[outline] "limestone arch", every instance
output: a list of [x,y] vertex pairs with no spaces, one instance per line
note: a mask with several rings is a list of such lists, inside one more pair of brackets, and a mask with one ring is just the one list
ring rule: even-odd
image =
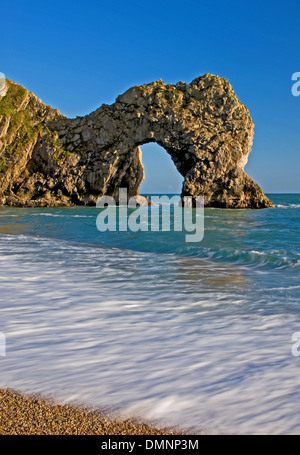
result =
[[[138,194],[140,184],[144,177],[140,146],[146,143],[155,142],[163,148],[171,157],[178,171],[184,177],[182,196],[204,196],[206,206],[238,208],[248,207],[255,208],[266,207],[272,205],[260,188],[243,170],[252,146],[254,125],[248,110],[239,100],[227,80],[210,74],[194,79],[190,85],[182,82],[167,85],[161,80],[152,83],[134,87],[118,97],[113,105],[104,105],[87,116],[74,119],[60,119],[51,127],[56,130],[63,145],[71,153],[79,155],[74,170],[74,182],[81,187],[77,194],[84,193],[84,202],[91,201],[102,195],[110,195],[116,198],[120,187],[127,186],[129,197]],[[77,181],[76,172],[80,169]]]

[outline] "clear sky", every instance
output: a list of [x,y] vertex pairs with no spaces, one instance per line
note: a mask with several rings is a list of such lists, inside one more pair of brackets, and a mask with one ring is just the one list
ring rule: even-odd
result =
[[[256,126],[254,144],[246,170],[267,192],[300,192],[300,97],[292,97],[292,73],[300,71],[300,1],[254,1],[150,0],[109,0],[63,1],[11,0],[1,4],[1,34],[0,71],[32,91],[46,103],[58,108],[68,116],[85,115],[104,103],[112,103],[116,97],[130,87],[162,78],[167,83],[175,83],[180,80],[187,82],[208,72],[225,77],[230,81],[239,98],[249,109]],[[161,153],[155,144],[143,146],[145,168],[147,180],[144,184],[146,191],[157,190],[152,186],[160,185],[160,190],[171,192],[178,187],[180,179],[172,168],[173,164],[165,152]]]

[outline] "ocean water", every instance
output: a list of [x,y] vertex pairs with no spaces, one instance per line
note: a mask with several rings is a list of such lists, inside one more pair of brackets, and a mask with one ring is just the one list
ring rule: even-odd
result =
[[27,393],[43,393],[63,402],[75,402],[100,407],[109,407],[122,413],[155,420],[158,424],[176,425],[205,433],[286,434],[300,433],[300,358],[292,354],[293,334],[300,331],[300,245],[299,236],[300,214],[300,195],[270,195],[276,207],[256,211],[245,210],[205,209],[205,232],[203,242],[186,244],[183,232],[99,232],[96,228],[97,208],[0,208],[0,331],[6,336],[6,357],[0,357],[0,387],[11,387]]

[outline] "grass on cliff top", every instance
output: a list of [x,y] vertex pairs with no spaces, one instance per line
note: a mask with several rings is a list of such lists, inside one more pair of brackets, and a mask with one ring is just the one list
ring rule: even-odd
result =
[[6,116],[9,120],[9,126],[6,134],[7,144],[4,151],[5,155],[1,156],[0,161],[0,174],[4,174],[10,166],[6,162],[5,154],[6,155],[14,156],[16,158],[22,155],[25,149],[29,146],[32,141],[36,140],[38,134],[40,130],[39,125],[34,125],[33,117],[34,117],[32,110],[25,102],[28,91],[23,87],[8,80],[7,81],[7,92],[5,96],[0,99],[0,115]]
[[[18,145],[31,140],[36,134],[37,130],[33,123],[33,114],[27,104],[24,108],[20,109],[26,98],[27,94],[27,90],[23,87],[8,80],[7,83],[7,93],[0,101],[0,114],[10,118],[8,132],[8,136],[12,137],[16,135],[19,143]],[[8,146],[6,151],[9,153],[14,149],[16,145],[14,139],[13,142]]]
[[0,157],[0,174],[2,174],[6,172],[8,168],[8,167],[4,158],[5,157]]
[[24,100],[26,96],[27,92],[25,88],[17,84],[12,83],[12,82],[8,80],[6,81],[7,87],[7,92],[4,97],[0,99],[0,115],[4,115],[8,117],[12,116],[15,111],[17,110]]

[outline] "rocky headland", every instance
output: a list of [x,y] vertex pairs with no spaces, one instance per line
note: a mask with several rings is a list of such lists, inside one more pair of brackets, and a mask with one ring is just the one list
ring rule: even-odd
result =
[[91,114],[73,119],[66,118],[56,109],[45,105],[33,94],[14,82],[7,80],[5,90],[0,96],[0,204],[12,206],[50,206],[95,205],[97,198],[102,195],[109,195],[118,198],[119,188],[127,188],[129,197],[138,195],[140,185],[144,178],[144,171],[140,146],[149,142],[156,142],[169,153],[176,167],[184,178],[182,196],[205,196],[205,206],[232,208],[264,208],[273,205],[261,189],[244,171],[253,141],[254,125],[247,108],[239,101],[227,79],[210,74],[194,79],[190,84],[182,82],[167,85],[161,80],[131,88],[117,98],[114,104],[102,106]]

